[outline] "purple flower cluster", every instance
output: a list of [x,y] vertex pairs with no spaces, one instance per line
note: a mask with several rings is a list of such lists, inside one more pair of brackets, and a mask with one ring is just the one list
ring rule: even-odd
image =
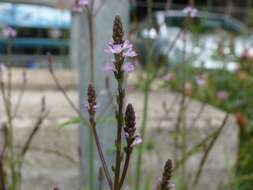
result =
[[[124,58],[132,58],[137,56],[136,52],[134,51],[133,46],[128,40],[125,40],[123,43],[119,44],[114,44],[113,42],[109,42],[106,49],[105,50],[106,53],[114,55],[119,55],[123,57]],[[134,69],[134,64],[129,62],[127,62],[123,64],[121,69],[127,73],[132,72]],[[107,63],[104,68],[107,71],[115,71],[116,69],[115,70],[114,60],[112,60],[112,63]]]
[[16,37],[17,33],[17,31],[16,30],[12,28],[7,26],[7,27],[4,28],[2,32],[3,37],[7,38]]
[[131,147],[133,147],[142,143],[142,139],[140,133],[137,133],[134,137],[134,141],[132,142]]
[[189,17],[193,18],[197,16],[198,10],[192,6],[188,6],[183,9],[183,13],[187,14]]
[[81,13],[83,11],[83,7],[84,8],[89,5],[87,4],[89,3],[88,0],[78,0],[75,4],[73,8],[73,11],[77,13]]
[[6,69],[5,65],[3,64],[5,63],[0,63],[0,74],[2,74]]
[[228,92],[224,90],[221,90],[217,92],[217,98],[222,101],[222,100],[226,100],[229,96],[229,93]]
[[206,80],[204,75],[200,74],[201,75],[197,75],[195,79],[196,83],[198,87],[204,87],[206,84]]
[[0,80],[2,80],[4,72],[5,72],[6,68],[4,64],[2,63],[0,63]]

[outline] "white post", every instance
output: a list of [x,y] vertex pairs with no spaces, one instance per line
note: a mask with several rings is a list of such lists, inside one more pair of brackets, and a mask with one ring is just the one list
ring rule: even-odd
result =
[[[109,40],[111,40],[112,32],[112,25],[115,15],[120,15],[126,25],[128,21],[128,1],[124,0],[106,0],[105,3],[99,11],[94,19],[94,50],[95,64],[94,68],[95,84],[95,88],[97,92],[98,100],[98,111],[104,107],[106,103],[108,103],[109,99],[105,92],[105,79],[108,74],[102,69],[106,63],[111,61],[111,57],[105,54],[104,50]],[[79,65],[80,83],[79,91],[80,97],[80,107],[82,110],[84,115],[87,115],[84,105],[86,98],[87,88],[89,80],[89,56],[88,23],[85,14],[80,15],[74,14],[73,18],[71,50],[71,61],[73,65]],[[116,125],[110,122],[114,116],[114,111],[111,105],[104,114],[103,118],[107,118],[102,122],[97,121],[97,128],[107,161],[111,164],[113,152],[115,132],[116,132]],[[80,144],[82,180],[81,183],[83,186],[87,185],[87,177],[88,141],[88,137],[89,131],[87,126],[80,125]],[[101,166],[99,158],[98,159],[96,148],[95,151],[95,173],[94,177],[96,181],[99,166]],[[115,86],[111,78],[112,91]],[[112,76],[111,72],[110,76]]]

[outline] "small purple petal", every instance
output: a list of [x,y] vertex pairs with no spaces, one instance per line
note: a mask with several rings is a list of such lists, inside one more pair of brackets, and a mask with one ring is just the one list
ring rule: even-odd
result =
[[125,131],[124,135],[126,139],[129,138],[129,134],[126,132]]
[[175,188],[175,184],[171,183],[169,184],[168,185],[168,189],[170,189]]
[[134,71],[134,65],[131,63],[128,62],[123,65],[123,69],[126,73],[130,73],[130,72]]
[[223,90],[221,90],[217,92],[217,98],[220,100],[226,100],[227,99],[229,95],[227,91]]
[[83,6],[89,5],[88,4],[88,0],[79,0],[78,3],[78,5]]
[[131,143],[131,147],[133,147],[142,143],[142,140],[140,134],[138,134],[140,133],[136,134],[135,138],[132,144]]
[[17,31],[14,29],[10,27],[5,27],[2,32],[2,33],[5,38],[15,37],[17,35]]
[[73,9],[71,10],[76,13],[81,13],[82,11],[82,7],[78,5],[74,5]]
[[123,56],[128,57],[135,57],[137,55],[135,51],[133,49],[133,45],[127,40],[125,40],[123,44],[113,44],[113,42],[109,42],[106,49],[105,50],[106,53],[113,54],[118,54],[123,53]]
[[197,77],[196,75],[195,81],[196,79],[196,83],[198,87],[202,87],[205,86],[206,82],[205,78],[203,77],[205,76],[199,75]]
[[5,65],[3,64],[5,63],[0,63],[0,74],[2,74],[6,69]]
[[171,81],[173,78],[173,74],[171,73],[167,73],[166,75],[161,78],[166,81]]
[[111,63],[106,63],[105,67],[104,65],[104,70],[107,71],[115,71],[115,68],[113,64]]
[[113,54],[118,54],[122,52],[123,51],[122,44],[115,44],[115,45],[111,43],[108,43],[108,45],[106,49],[105,50],[106,53]]
[[137,53],[131,48],[129,49],[127,49],[127,50],[124,54],[125,57],[136,57],[137,55]]
[[91,108],[88,102],[85,102],[84,104],[84,108],[88,110],[91,110],[94,112],[96,112],[96,111],[98,107],[97,105],[93,105],[92,108],[92,110]]
[[93,105],[92,109],[95,113],[97,109],[97,105]]
[[195,8],[191,6],[188,6],[183,9],[183,13],[187,14],[188,15],[193,18],[197,16],[198,10]]
[[132,49],[133,47],[133,45],[127,40],[125,40],[123,44],[123,47],[121,47],[125,50],[126,49]]

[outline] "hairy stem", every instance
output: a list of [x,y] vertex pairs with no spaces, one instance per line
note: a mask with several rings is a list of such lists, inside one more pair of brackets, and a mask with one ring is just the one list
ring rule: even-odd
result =
[[116,148],[116,152],[115,167],[115,173],[114,186],[114,190],[118,190],[120,189],[119,185],[120,181],[121,161],[121,142],[123,123],[124,116],[123,112],[124,100],[124,95],[125,93],[123,87],[123,72],[122,74],[120,70],[119,72],[118,85],[118,94],[117,98],[118,106],[118,111],[116,112],[117,124],[117,136],[115,144]]

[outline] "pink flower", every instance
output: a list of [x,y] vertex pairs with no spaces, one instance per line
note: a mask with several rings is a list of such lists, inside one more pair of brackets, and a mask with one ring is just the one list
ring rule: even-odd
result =
[[132,144],[131,143],[131,147],[133,147],[142,143],[142,141],[141,137],[139,133],[137,133]]
[[137,53],[131,48],[132,49],[128,49],[123,55],[126,57],[136,57],[137,55]]
[[124,50],[122,44],[116,44],[114,45],[113,43],[109,42],[107,48],[106,50],[105,48],[105,52],[107,53],[118,54],[122,52]]
[[73,10],[72,8],[73,12],[77,13],[81,13],[82,11],[82,7],[78,6],[79,5],[74,5]]
[[[134,65],[132,63],[128,62],[127,62],[123,64],[122,69],[124,71],[127,73],[129,73],[133,71],[134,71]],[[104,67],[103,69],[106,71],[116,71],[115,67],[113,63],[107,63]]]
[[80,0],[74,5],[73,10],[73,12],[80,13],[81,13],[84,7],[88,6],[88,0]]
[[132,63],[128,62],[126,63],[124,63],[123,66],[123,70],[127,73],[133,72],[134,70],[134,65]]
[[10,27],[5,27],[2,32],[2,33],[5,38],[15,37],[17,35],[17,31],[14,29]]
[[166,75],[161,78],[166,81],[171,81],[173,78],[174,77],[172,73],[167,73]]
[[91,108],[91,104],[90,106],[88,102],[85,103],[85,108],[88,110],[93,110],[91,111],[96,112],[98,106],[97,105],[93,105]]
[[221,90],[217,92],[217,98],[220,100],[226,100],[227,99],[229,95],[227,91],[223,90]]
[[188,6],[183,9],[183,13],[187,14],[189,17],[193,18],[197,16],[198,10],[192,6]]
[[88,0],[79,0],[78,3],[79,6],[87,6],[88,4]]
[[6,67],[4,63],[0,63],[0,74],[2,74],[6,69]]
[[203,75],[199,75],[197,76],[196,76],[195,80],[198,87],[202,87],[205,86],[206,82],[205,77]]
[[181,32],[180,39],[184,42],[186,42],[188,37],[188,36],[185,30]]
[[133,45],[127,40],[125,40],[123,44],[113,44],[113,42],[109,42],[106,49],[105,50],[106,53],[113,54],[118,54],[123,53],[123,56],[126,57],[133,57],[137,56],[136,52],[133,49]]
[[127,140],[129,137],[129,133],[125,132],[124,135]]
[[247,60],[251,57],[249,48],[247,47],[245,47],[240,57],[241,59],[246,60]]

